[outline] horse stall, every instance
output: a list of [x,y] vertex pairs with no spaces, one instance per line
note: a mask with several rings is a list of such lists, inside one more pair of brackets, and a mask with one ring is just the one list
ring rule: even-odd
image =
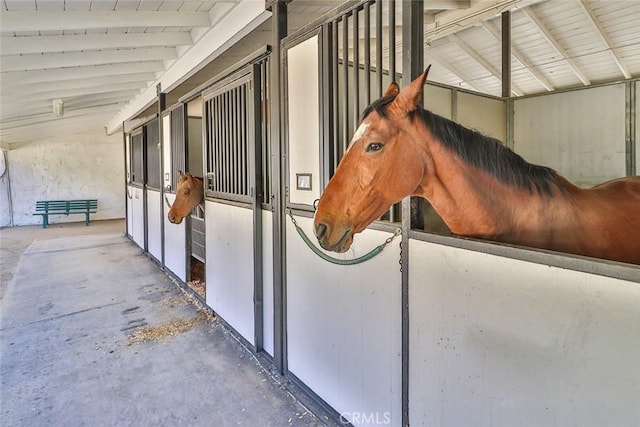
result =
[[[263,304],[264,284],[263,251],[269,259],[271,242],[269,238],[269,215],[263,212],[263,206],[268,209],[268,194],[264,189],[263,182],[269,182],[262,177],[268,170],[263,167],[269,160],[268,142],[265,137],[267,128],[265,80],[267,76],[267,57],[261,57],[248,64],[240,67],[224,78],[214,82],[202,92],[205,148],[204,157],[205,176],[206,260],[206,303],[252,348],[262,350],[264,333],[264,311],[272,318],[272,304]],[[266,347],[273,348],[272,339],[268,333]]]
[[[368,130],[360,125],[362,111],[386,93],[397,97],[392,81],[404,88],[419,80],[426,65],[432,63],[436,81],[445,74],[444,59],[421,38],[420,2],[349,1],[284,36],[281,27],[286,1],[274,1],[271,47],[262,47],[238,61],[214,63],[205,82],[189,82],[157,118],[126,134],[127,230],[134,241],[160,261],[184,285],[195,278],[194,265],[205,269],[204,302],[264,366],[282,376],[289,389],[330,424],[414,426],[449,425],[499,426],[582,425],[637,425],[640,421],[640,371],[636,368],[640,352],[640,269],[632,264],[455,235],[425,199],[405,196],[358,234],[343,254],[321,248],[323,231],[317,224],[331,178],[338,176],[341,162]],[[461,84],[456,86],[427,81],[419,107],[474,131],[474,135],[494,138],[532,164],[548,165],[582,189],[616,177],[635,176],[640,152],[634,129],[640,120],[637,79],[523,96],[519,86],[502,96]],[[197,207],[180,223],[172,223],[166,214],[177,198],[181,170],[203,179],[204,211]],[[154,140],[152,126],[159,130],[162,172],[160,186],[150,182]],[[351,180],[365,188],[366,182],[350,171]],[[161,257],[152,234],[159,229]],[[372,150],[380,150],[383,141],[372,141]],[[353,237],[347,229],[339,243]]]

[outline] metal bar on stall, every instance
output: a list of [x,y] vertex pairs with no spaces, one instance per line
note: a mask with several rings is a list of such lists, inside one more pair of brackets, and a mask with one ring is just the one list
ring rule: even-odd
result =
[[[344,95],[349,94],[349,50],[348,41],[349,15],[345,15],[342,20],[343,24],[343,38],[342,42],[343,48],[343,64],[344,88]],[[340,96],[343,103],[343,108],[342,112],[343,116],[343,127],[341,145],[339,148],[339,158],[341,158],[345,151],[349,140],[349,136],[350,132],[349,127],[349,96]]]
[[[376,3],[376,82],[377,98],[381,97],[383,92],[383,36],[382,11],[382,1],[378,0]],[[394,46],[390,44],[389,47],[389,58],[394,57],[395,53]]]
[[371,81],[370,83],[371,75],[370,71],[371,69],[371,62],[370,39],[370,3],[365,3],[364,8],[364,75],[363,73],[364,81],[364,105],[367,106],[371,103]]
[[[358,127],[359,123],[360,108],[359,103],[360,80],[359,77],[360,72],[359,65],[359,10],[355,9],[353,12],[353,20],[352,37],[353,49],[352,47],[353,55],[353,127],[354,131]],[[349,139],[347,139],[348,144]]]

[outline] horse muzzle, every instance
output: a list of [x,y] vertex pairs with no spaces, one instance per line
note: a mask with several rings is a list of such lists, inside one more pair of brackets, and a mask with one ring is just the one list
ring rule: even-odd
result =
[[350,247],[353,241],[353,231],[349,228],[344,228],[337,230],[332,230],[331,225],[321,221],[315,224],[314,231],[317,239],[321,247],[326,250],[341,253],[346,252]]
[[170,212],[168,214],[168,221],[174,224],[181,224],[183,217],[179,217],[176,215]]

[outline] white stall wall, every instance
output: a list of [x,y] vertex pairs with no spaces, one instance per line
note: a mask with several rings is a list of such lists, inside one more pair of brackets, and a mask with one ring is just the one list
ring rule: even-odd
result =
[[427,84],[424,91],[424,108],[436,114],[448,119],[451,119],[452,105],[452,93],[451,89],[443,88],[438,86]]
[[253,213],[251,209],[214,202],[206,201],[205,205],[206,225],[206,303],[223,319],[250,343],[254,344],[254,302],[253,223]]
[[131,206],[131,219],[132,228],[128,231],[134,241],[140,248],[145,249],[145,233],[144,226],[145,222],[144,207],[144,193],[141,187],[130,187],[131,195],[129,202]]
[[503,100],[490,98],[483,96],[471,94],[464,92],[457,92],[457,116],[455,121],[463,125],[468,128],[478,131],[485,135],[495,138],[505,143],[506,139],[506,104]]
[[273,277],[273,216],[272,212],[263,210],[262,213],[262,243],[263,287],[263,344],[264,350],[272,356],[274,356],[274,300]]
[[0,161],[0,227],[4,227],[11,226],[12,224],[10,204],[10,194],[9,189],[10,185],[9,181],[10,181],[8,166],[8,151],[2,150]]
[[430,243],[411,240],[410,245],[410,401],[410,422],[412,426],[637,426],[640,422],[640,332],[640,286],[635,283]]
[[[288,92],[289,156],[290,165],[289,178],[289,190],[291,203],[313,204],[314,200],[320,197],[320,181],[319,177],[320,153],[319,97],[318,54],[318,37],[314,36],[288,50],[287,57],[288,72],[287,76]],[[312,190],[297,190],[296,174],[311,174]]]
[[530,162],[550,166],[578,186],[591,186],[626,174],[625,158],[625,84],[619,84],[514,100],[514,150]]
[[133,207],[134,205],[132,200],[134,191],[135,188],[127,184],[127,196],[126,211],[127,232],[130,237],[133,237],[134,224]]
[[[186,220],[179,224],[173,224],[168,221],[167,215],[163,215],[164,231],[164,237],[165,239],[164,246],[165,266],[184,282],[187,282],[186,247]],[[171,206],[176,198],[175,194],[166,193],[164,194]]]
[[147,235],[148,252],[160,262],[162,259],[162,246],[161,229],[162,225],[161,218],[161,194],[159,191],[147,190],[147,229],[148,237]]
[[[393,426],[401,425],[401,275],[398,262],[400,256],[398,240],[389,245],[380,255],[362,264],[351,266],[341,266],[328,263],[312,253],[297,233],[291,222],[287,220],[286,239],[287,257],[287,335],[288,369],[348,420],[359,426],[365,420],[377,419]],[[384,241],[391,234],[381,231],[368,230],[356,236],[353,247],[345,254],[330,254],[337,257],[351,258],[363,255]],[[312,235],[312,218],[295,218],[308,235]]]
[[[122,218],[126,215],[123,194],[124,170],[122,162],[124,157],[122,135],[118,134],[110,136],[105,135],[103,128],[95,132],[76,133],[50,140],[44,140],[7,151],[7,162],[11,179],[11,193],[13,213],[13,224],[17,226],[43,223],[41,217],[32,215],[37,200],[49,200],[94,198],[98,199],[98,212],[91,215],[91,220]],[[76,222],[85,220],[83,215],[50,216],[50,223]],[[7,181],[3,180],[3,185],[7,185]]]

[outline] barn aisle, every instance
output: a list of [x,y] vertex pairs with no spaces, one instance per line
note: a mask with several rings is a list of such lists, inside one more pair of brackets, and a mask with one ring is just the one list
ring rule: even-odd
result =
[[322,424],[292,398],[217,321],[194,305],[190,299],[123,235],[123,221],[95,221],[88,227],[72,224],[58,225],[49,229],[26,227],[0,230],[2,248],[1,375],[2,426],[66,425],[207,426],[289,426],[313,426]]

